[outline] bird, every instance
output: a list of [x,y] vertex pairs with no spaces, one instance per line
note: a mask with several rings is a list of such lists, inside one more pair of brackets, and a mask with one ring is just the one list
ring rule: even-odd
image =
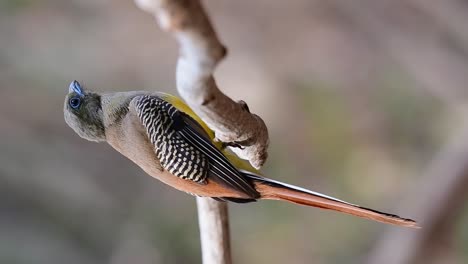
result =
[[208,197],[224,202],[247,203],[262,200],[277,200],[341,212],[367,219],[394,225],[413,228],[420,227],[414,220],[360,206],[320,193],[265,177],[247,162],[239,158],[222,143],[216,140],[214,132],[178,97],[160,92],[138,91],[99,93],[85,89],[77,80],[70,83],[64,104],[64,118],[67,124],[81,137],[87,140],[97,142],[106,142],[116,150],[139,166],[144,172],[168,185],[193,196]]

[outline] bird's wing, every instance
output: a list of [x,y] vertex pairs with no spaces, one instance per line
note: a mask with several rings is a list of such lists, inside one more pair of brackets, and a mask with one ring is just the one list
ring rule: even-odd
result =
[[139,118],[146,130],[148,136],[155,149],[155,153],[163,168],[172,174],[181,178],[190,180],[201,183],[205,182],[208,175],[209,165],[208,160],[202,152],[187,143],[178,132],[181,126],[181,121],[177,118],[176,109],[164,101],[155,96],[144,95],[135,98],[135,109]]
[[216,180],[226,186],[247,194],[253,198],[257,198],[259,195],[250,181],[237,170],[222,153],[211,141],[202,128],[195,120],[178,109],[170,103],[156,96],[147,95],[134,98],[137,100],[135,105],[137,114],[145,128],[150,139],[154,146],[158,158],[165,169],[176,176],[202,183],[208,178],[212,180]]
[[223,144],[220,142],[213,141],[215,137],[215,133],[203,122],[200,117],[196,115],[193,111],[183,100],[176,96],[169,94],[158,92],[158,97],[159,97],[175,106],[178,110],[190,116],[193,123],[197,124],[197,126],[201,128],[200,132],[202,135],[206,135],[209,139],[217,148],[221,150],[223,154],[235,168],[247,171],[256,174],[261,175],[260,171],[252,167],[249,162],[240,158],[235,154],[228,149],[230,148],[223,148]]

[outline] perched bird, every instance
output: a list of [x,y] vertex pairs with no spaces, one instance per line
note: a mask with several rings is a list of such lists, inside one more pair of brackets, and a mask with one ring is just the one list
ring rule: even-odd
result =
[[408,227],[418,227],[415,221],[363,207],[312,191],[263,177],[260,173],[247,163],[225,149],[222,144],[214,140],[214,134],[200,118],[180,99],[169,94],[138,91],[100,94],[84,90],[77,81],[72,81],[64,105],[64,115],[66,123],[81,137],[91,141],[102,142],[106,141],[115,149],[141,167],[146,173],[179,190],[196,196],[211,197],[217,200],[244,203],[265,199],[286,201],[299,204],[333,210],[381,222]]

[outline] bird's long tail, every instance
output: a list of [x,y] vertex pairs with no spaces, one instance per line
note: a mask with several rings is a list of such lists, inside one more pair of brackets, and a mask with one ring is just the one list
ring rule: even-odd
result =
[[256,188],[261,194],[261,199],[280,200],[286,201],[298,204],[310,206],[337,211],[372,220],[395,225],[416,228],[420,228],[414,220],[403,218],[396,215],[386,213],[363,207],[353,204],[331,197],[315,192],[299,187],[266,178],[246,172],[243,172],[244,175],[253,180]]

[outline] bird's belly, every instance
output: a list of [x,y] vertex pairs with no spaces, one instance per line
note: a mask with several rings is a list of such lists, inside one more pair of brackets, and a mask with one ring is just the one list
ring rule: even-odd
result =
[[[151,148],[150,152],[145,151],[144,155],[130,156],[125,155],[131,160],[143,169],[146,173],[168,185],[179,190],[193,195],[207,197],[225,197],[248,198],[246,195],[237,191],[226,187],[207,178],[206,183],[198,183],[187,179],[183,179],[172,174],[168,171],[162,168],[154,153]],[[141,151],[140,154],[144,154]]]
[[171,174],[167,171],[160,171],[162,172],[153,173],[147,172],[147,173],[165,183],[179,190],[193,195],[205,197],[224,197],[247,198],[251,198],[244,194],[232,189],[226,187],[216,182],[209,179],[204,184],[198,183],[193,181],[180,178]]

